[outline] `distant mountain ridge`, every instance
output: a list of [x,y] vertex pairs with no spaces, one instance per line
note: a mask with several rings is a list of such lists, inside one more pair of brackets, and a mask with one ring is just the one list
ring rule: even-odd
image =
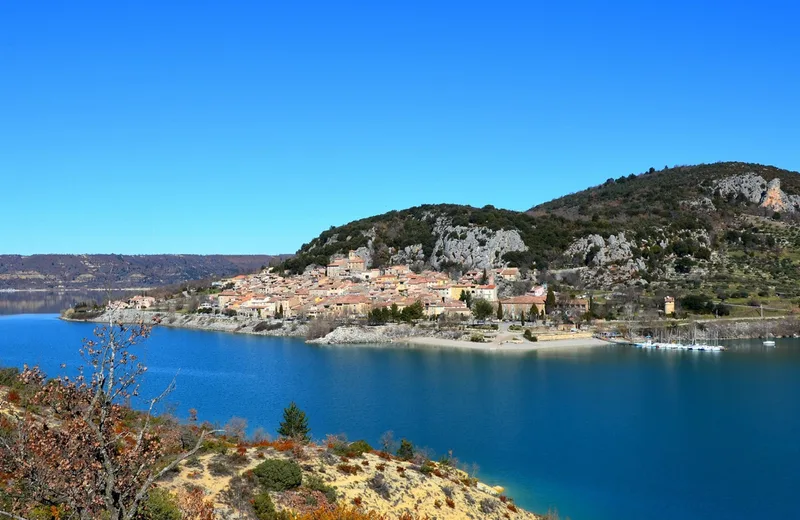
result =
[[800,295],[800,174],[770,166],[737,162],[672,167],[623,176],[520,212],[487,206],[480,208],[450,204],[425,205],[358,220],[342,226],[331,228],[301,247],[293,258],[282,263],[281,270],[300,272],[310,265],[324,265],[331,259],[355,251],[373,267],[396,263],[433,267],[440,270],[514,266],[548,272],[574,286],[605,288],[634,285],[673,288],[758,287],[760,291]]
[[152,255],[125,255],[103,254],[72,255],[66,254],[38,254],[29,256],[15,255],[0,255],[0,289],[91,289],[156,287],[205,278],[228,276],[256,271],[263,266],[282,261],[292,255],[184,255],[174,254]]

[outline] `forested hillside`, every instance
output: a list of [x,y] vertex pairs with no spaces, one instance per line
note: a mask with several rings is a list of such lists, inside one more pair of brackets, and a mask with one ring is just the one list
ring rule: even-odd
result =
[[800,174],[764,165],[731,162],[667,168],[620,176],[595,187],[536,206],[524,213],[487,206],[480,208],[447,204],[426,205],[358,220],[340,227],[333,227],[300,248],[295,257],[283,263],[281,269],[298,273],[310,265],[324,265],[332,258],[356,250],[373,268],[397,262],[440,269],[515,266],[555,275],[570,285],[603,288],[635,285],[686,288],[727,288],[730,292],[742,287],[793,295],[798,294],[800,247]]
[[[534,218],[527,214],[488,206],[481,208],[450,204],[424,205],[358,220],[339,227],[332,227],[301,247],[293,258],[284,262],[283,269],[299,273],[309,265],[326,265],[331,257],[355,250],[368,259],[371,266],[380,267],[393,263],[428,264],[440,269],[456,264],[462,264],[466,267],[480,267],[505,265],[546,268],[550,262],[556,260],[571,242],[573,237],[592,232],[601,232],[608,229],[607,222],[575,221],[558,216],[545,215]],[[499,234],[502,238],[491,243]]]

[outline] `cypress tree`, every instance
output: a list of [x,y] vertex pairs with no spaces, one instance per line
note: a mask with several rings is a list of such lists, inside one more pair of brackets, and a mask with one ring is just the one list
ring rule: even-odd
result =
[[283,412],[283,419],[278,429],[278,434],[283,437],[297,439],[303,442],[307,442],[310,440],[308,423],[308,419],[304,411],[300,410],[297,406],[295,402],[291,402],[289,407],[285,408]]
[[504,315],[503,312],[503,307],[501,302],[499,301],[498,300],[497,314],[497,318],[498,320],[502,320]]
[[553,292],[552,288],[549,288],[547,294],[545,304],[545,313],[550,314],[555,308],[556,301],[554,292]]

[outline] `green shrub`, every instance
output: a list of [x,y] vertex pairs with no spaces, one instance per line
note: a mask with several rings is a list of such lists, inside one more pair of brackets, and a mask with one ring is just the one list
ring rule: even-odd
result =
[[319,477],[315,475],[305,476],[303,485],[308,489],[322,492],[326,497],[327,501],[331,504],[335,504],[337,497],[337,493],[335,488],[324,483],[324,481]]
[[373,451],[373,448],[364,440],[358,440],[351,443],[342,442],[333,446],[332,450],[336,455],[348,457],[358,457],[366,453]]
[[147,499],[140,508],[138,518],[142,520],[181,520],[181,513],[174,495],[163,489],[157,489],[150,491]]
[[435,471],[435,467],[433,464],[430,460],[425,460],[421,466],[419,471],[423,474],[427,476],[428,476],[433,473],[434,469]]
[[261,492],[254,497],[253,506],[256,516],[260,520],[274,520],[276,517],[276,512],[272,501],[268,492]]
[[484,338],[483,334],[477,333],[475,333],[470,336],[470,340],[471,342],[482,343],[484,342]]
[[300,467],[296,462],[287,460],[275,459],[270,459],[263,462],[254,468],[253,472],[259,482],[266,491],[283,491],[300,486],[302,479],[302,472]]
[[529,341],[533,342],[537,342],[538,338],[534,335],[532,333],[530,329],[525,329],[524,334],[523,332],[523,337]]
[[201,448],[204,453],[210,452],[219,454],[226,455],[229,447],[226,441],[215,438],[207,438],[203,443]]
[[18,368],[14,367],[8,368],[0,368],[0,386],[13,387],[17,386],[19,383],[18,377],[20,372]]
[[233,471],[230,464],[222,457],[218,456],[208,464],[208,469],[210,473],[214,476],[225,476],[233,474]]

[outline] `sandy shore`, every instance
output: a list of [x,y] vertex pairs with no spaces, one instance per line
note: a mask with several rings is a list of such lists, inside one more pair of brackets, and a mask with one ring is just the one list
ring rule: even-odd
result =
[[456,348],[497,352],[501,351],[514,352],[525,352],[559,348],[580,348],[612,345],[611,343],[595,338],[575,338],[559,340],[551,340],[532,342],[524,341],[523,343],[497,342],[478,343],[469,341],[426,337],[409,337],[393,340],[393,343],[403,343],[411,345],[447,348]]

